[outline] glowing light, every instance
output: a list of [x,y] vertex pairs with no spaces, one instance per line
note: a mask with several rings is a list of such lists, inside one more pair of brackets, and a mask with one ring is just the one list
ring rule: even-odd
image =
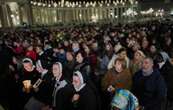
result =
[[43,3],[42,6],[45,7],[46,5],[47,4]]
[[136,1],[135,4],[138,4],[138,1]]
[[37,5],[40,6],[43,4],[40,2],[38,2]]
[[124,12],[123,15],[124,16],[133,16],[131,17],[138,15],[138,13],[134,10],[130,8]]
[[57,3],[52,4],[55,6],[53,7],[57,7]]
[[12,18],[16,17],[12,14],[10,15],[11,17]]
[[19,20],[19,16],[16,16],[16,19]]
[[29,3],[33,4],[35,2],[32,1]]
[[97,22],[98,20],[98,15],[92,15],[91,18],[92,22]]
[[38,2],[34,2],[33,5],[36,5],[37,3]]
[[51,7],[51,4],[48,4],[48,7]]
[[122,5],[124,6],[125,4],[123,1]]

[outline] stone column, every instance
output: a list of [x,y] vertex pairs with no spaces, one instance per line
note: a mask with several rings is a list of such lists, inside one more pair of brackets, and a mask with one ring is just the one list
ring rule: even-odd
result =
[[7,3],[6,5],[6,9],[7,15],[9,22],[9,26],[12,26],[10,27],[14,26],[11,15],[12,15],[12,13],[9,5]]
[[87,23],[89,23],[89,22],[90,16],[89,18],[90,14],[89,16],[90,10],[90,8],[87,8]]
[[26,12],[28,23],[29,25],[33,25],[33,16],[32,7],[29,1],[26,1],[24,5]]
[[20,24],[23,23],[23,16],[24,16],[22,12],[22,4],[18,3],[19,15]]
[[10,27],[10,23],[9,20],[10,18],[9,17],[11,16],[8,16],[7,3],[6,5],[4,1],[0,1],[0,16],[2,27]]

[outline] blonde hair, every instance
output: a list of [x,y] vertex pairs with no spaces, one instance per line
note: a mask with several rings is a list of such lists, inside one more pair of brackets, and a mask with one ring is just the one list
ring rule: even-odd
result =
[[114,64],[115,65],[117,61],[121,62],[123,70],[124,69],[128,68],[127,67],[127,64],[125,59],[123,58],[118,57],[118,58],[115,59]]

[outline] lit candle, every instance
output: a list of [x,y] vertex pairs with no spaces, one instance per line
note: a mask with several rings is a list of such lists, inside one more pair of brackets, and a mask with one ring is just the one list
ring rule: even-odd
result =
[[31,80],[25,80],[23,81],[24,89],[26,92],[27,93],[31,92],[30,91],[31,85]]

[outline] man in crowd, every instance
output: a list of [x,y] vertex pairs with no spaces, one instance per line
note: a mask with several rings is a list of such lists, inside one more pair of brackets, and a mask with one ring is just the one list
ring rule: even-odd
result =
[[161,76],[159,71],[153,69],[153,60],[150,58],[146,58],[143,60],[142,69],[135,73],[133,80],[132,90],[135,95],[136,95],[139,100],[139,104],[145,109],[143,110],[162,110],[162,106],[165,100],[167,94],[167,89],[164,81],[162,76]]

